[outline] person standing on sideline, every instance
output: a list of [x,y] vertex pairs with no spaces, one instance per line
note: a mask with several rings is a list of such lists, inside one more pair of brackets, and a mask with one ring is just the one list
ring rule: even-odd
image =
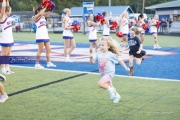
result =
[[[72,28],[74,28],[72,25],[72,20],[70,18],[71,12],[69,8],[65,8],[63,11],[64,15],[65,13],[63,20],[62,19],[64,26],[63,34],[64,44],[64,50],[65,62],[73,62],[70,58],[69,60],[70,55],[72,52],[76,47],[76,45],[74,37],[72,32]],[[71,48],[69,50],[68,46],[69,48],[69,44],[71,44]]]
[[90,48],[89,51],[91,55],[93,52],[94,45],[96,47],[95,50],[95,52],[98,52],[98,46],[97,33],[96,26],[99,26],[100,25],[100,21],[98,22],[93,22],[93,16],[94,15],[90,14],[89,13],[87,21],[87,25],[89,29],[89,36],[88,36],[90,44]]
[[150,29],[151,33],[154,38],[154,49],[160,49],[161,48],[158,44],[157,35],[158,37],[157,31],[157,27],[156,26],[158,19],[158,15],[154,15],[154,17],[150,22],[150,27],[151,25]]
[[[2,31],[1,37],[0,40],[1,52],[1,56],[8,57],[6,56],[10,56],[11,51],[13,44],[14,46],[14,41],[12,31],[12,25],[13,19],[7,16],[10,16],[12,8],[11,10],[11,7],[9,5],[9,1],[7,0],[3,0],[2,2],[2,6],[0,14],[0,23]],[[13,74],[14,72],[10,69],[9,64],[4,64],[7,62],[9,62],[5,60],[4,59],[5,63],[1,64],[1,68],[2,74]]]
[[110,36],[110,27],[113,25],[109,25],[108,13],[106,12],[101,13],[103,14],[105,21],[105,23],[103,25],[103,36]]
[[113,100],[113,103],[118,103],[120,101],[121,97],[114,87],[112,83],[112,79],[115,73],[115,64],[119,63],[123,66],[125,70],[129,71],[129,69],[126,65],[119,57],[120,53],[119,52],[119,46],[118,42],[117,42],[110,37],[107,37],[103,36],[100,40],[100,51],[93,56],[91,53],[90,58],[90,63],[93,64],[96,62],[94,61],[98,62],[98,65],[99,71],[102,77],[99,81],[98,84],[99,87],[104,89],[108,91],[110,95],[110,99]]
[[46,17],[50,15],[53,12],[45,12],[48,5],[47,3],[46,7],[42,8],[42,7],[37,8],[36,12],[35,10],[35,15],[33,19],[34,20],[37,27],[36,34],[36,42],[38,45],[38,51],[36,56],[37,58],[35,66],[35,68],[43,69],[44,68],[39,62],[41,54],[43,51],[44,45],[46,49],[47,66],[48,67],[55,67],[57,66],[53,64],[50,60],[50,50],[51,52],[50,46],[50,42],[48,34],[48,31],[46,25]]
[[120,26],[119,31],[122,32],[123,36],[122,37],[122,41],[120,42],[122,42],[121,46],[123,51],[124,50],[125,50],[126,45],[128,37],[129,31],[129,27],[128,14],[127,12],[124,12],[120,21],[120,25],[119,23]]

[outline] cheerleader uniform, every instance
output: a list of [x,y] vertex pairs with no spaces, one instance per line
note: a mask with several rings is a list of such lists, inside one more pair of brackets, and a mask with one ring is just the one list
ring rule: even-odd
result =
[[152,22],[153,20],[152,24],[154,24],[150,27],[151,33],[152,34],[157,34],[157,29],[155,25],[157,21],[158,20],[154,20],[153,18]]
[[49,41],[48,31],[46,25],[46,20],[44,16],[42,16],[38,18],[35,22],[36,26],[37,26],[36,37],[36,43],[43,42],[49,42],[50,40]]
[[13,19],[8,17],[4,19],[2,23],[1,21],[0,23],[2,30],[2,34],[0,40],[0,45],[3,47],[9,47],[14,45],[14,42],[12,32],[12,23]]
[[128,36],[129,32],[129,27],[128,23],[129,23],[127,19],[125,19],[123,24],[122,29],[123,36]]
[[[103,25],[103,36],[109,36],[110,35],[109,32],[110,34],[110,29],[107,25],[106,23],[104,24]],[[108,23],[109,25],[109,20]],[[106,18],[106,20],[107,20],[107,19]]]
[[143,24],[145,24],[144,20],[141,20],[140,24],[141,28],[140,27],[141,35],[144,35],[145,33],[145,31],[142,27]]
[[[63,32],[63,39],[70,39],[70,40],[74,38],[73,34],[71,29],[68,30],[64,29]],[[66,17],[67,19],[67,21],[66,21],[68,25],[68,27],[72,25],[72,22],[70,18]]]
[[88,26],[89,32],[89,42],[96,42],[97,40],[97,32],[95,27],[91,25],[92,26]]

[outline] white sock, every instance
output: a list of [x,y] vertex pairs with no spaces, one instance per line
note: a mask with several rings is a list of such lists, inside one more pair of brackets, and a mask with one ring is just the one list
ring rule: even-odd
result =
[[47,62],[49,64],[52,62]]
[[69,59],[69,55],[67,55],[67,59]]
[[106,90],[110,93],[111,93],[115,90],[113,88],[109,86],[108,90]]
[[39,61],[36,61],[36,64],[39,64]]
[[9,67],[5,67],[5,70],[8,71],[11,69]]
[[5,68],[1,68],[2,73],[3,72],[6,72],[6,69]]

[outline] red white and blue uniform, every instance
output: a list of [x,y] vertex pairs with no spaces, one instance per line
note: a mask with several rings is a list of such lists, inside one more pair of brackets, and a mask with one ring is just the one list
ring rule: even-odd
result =
[[2,34],[0,38],[0,45],[4,47],[9,47],[14,45],[14,41],[12,33],[12,23],[13,19],[9,17],[5,18],[4,19],[1,23],[0,21],[0,23],[2,31]]
[[42,16],[38,18],[35,22],[36,26],[37,26],[36,35],[36,43],[43,42],[49,42],[50,40],[49,41],[48,31],[46,25],[46,20],[44,16]]
[[123,36],[128,36],[129,32],[129,27],[128,23],[129,23],[127,19],[124,19],[124,22],[122,27],[122,31],[121,31],[123,34]]
[[[74,37],[71,29],[66,30],[65,28],[63,31],[63,39],[73,39]],[[68,17],[63,18],[67,20],[66,21],[68,25],[68,27],[72,25],[72,22],[70,18]]]
[[[95,26],[91,25],[92,26],[88,26],[89,32],[89,36],[88,39],[89,37],[89,42],[96,42],[97,40],[97,31]],[[88,22],[89,22],[89,21],[88,20]]]
[[151,34],[157,34],[157,27],[155,26],[157,21],[158,20],[152,19],[152,24],[153,24],[150,28],[150,29]]
[[[110,29],[106,23],[104,24],[103,25],[103,36],[109,36],[110,34]],[[109,25],[109,20],[105,18],[105,19],[108,23]]]
[[138,29],[141,31],[141,35],[145,34],[145,31],[142,27],[143,23],[144,25],[145,23],[143,19],[140,19],[140,24],[138,25],[142,28]]

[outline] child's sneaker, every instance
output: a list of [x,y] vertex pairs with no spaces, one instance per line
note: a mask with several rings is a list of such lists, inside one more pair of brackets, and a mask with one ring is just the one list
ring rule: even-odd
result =
[[47,64],[47,67],[56,67],[56,65],[54,65],[54,64],[50,62],[50,63]]
[[68,58],[67,59],[66,57],[65,62],[74,62]]
[[115,98],[115,90],[116,92],[115,88],[112,88],[111,91],[108,91],[110,96],[110,100],[114,100]]
[[4,102],[9,98],[7,94],[5,95],[1,95],[0,98],[0,103],[3,103]]
[[9,73],[13,74],[15,73],[11,70],[7,70]]
[[7,75],[12,74],[8,71],[2,71],[3,76],[4,75]]
[[121,97],[119,94],[116,94],[115,98],[113,102],[114,103],[118,103],[120,101]]
[[157,46],[157,49],[160,49],[163,48],[158,45]]
[[45,69],[44,68],[43,66],[39,64],[35,64],[35,68],[41,69]]
[[0,74],[0,80],[1,82],[5,82],[6,81],[6,77],[4,75]]

